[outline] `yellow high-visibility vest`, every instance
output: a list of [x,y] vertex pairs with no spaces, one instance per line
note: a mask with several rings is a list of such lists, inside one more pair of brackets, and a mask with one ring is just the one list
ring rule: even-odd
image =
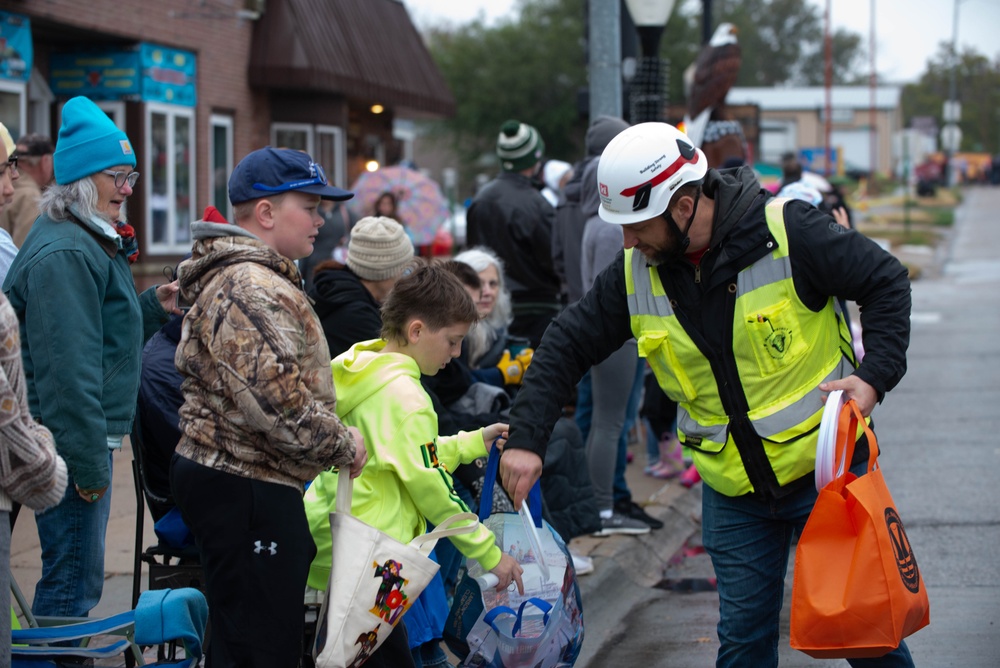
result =
[[[731,329],[732,351],[742,391],[749,406],[746,416],[761,439],[766,456],[780,486],[813,472],[818,431],[823,409],[818,384],[851,375],[855,367],[851,336],[836,299],[831,297],[817,314],[800,301],[793,284],[783,212],[785,199],[774,198],[766,207],[766,219],[773,241],[774,250],[741,271],[727,288],[736,298]],[[638,342],[639,355],[646,358],[665,394],[678,403],[677,432],[682,442],[691,449],[697,469],[705,483],[724,495],[737,496],[755,491],[729,429],[730,423],[710,363],[681,325],[655,267],[648,266],[642,254],[629,248],[625,253],[625,272],[631,327]]]

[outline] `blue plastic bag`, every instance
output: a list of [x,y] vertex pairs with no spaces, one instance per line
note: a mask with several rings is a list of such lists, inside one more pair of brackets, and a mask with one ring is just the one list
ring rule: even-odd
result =
[[[536,554],[530,532],[519,513],[499,513],[491,515],[488,504],[481,504],[480,520],[493,531],[501,549],[515,557],[522,566],[525,591],[523,597],[513,587],[498,593],[491,587],[481,587],[477,579],[489,574],[477,563],[472,562],[456,589],[453,605],[444,629],[444,638],[450,650],[463,661],[458,665],[497,668],[513,668],[524,666],[535,668],[553,668],[573,665],[579,655],[584,635],[583,607],[576,575],[568,549],[556,531],[541,519],[541,492],[537,482],[529,495],[528,503],[540,543],[541,555]],[[482,498],[491,500],[499,461],[499,452],[493,448],[487,468]]]

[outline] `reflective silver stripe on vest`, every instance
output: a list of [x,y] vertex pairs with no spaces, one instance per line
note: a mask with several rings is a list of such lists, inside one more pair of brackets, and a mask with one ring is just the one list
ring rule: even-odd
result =
[[687,438],[692,436],[718,443],[726,443],[728,428],[728,423],[712,426],[704,426],[694,420],[682,404],[678,404],[677,421],[678,430]]
[[672,317],[674,313],[669,300],[665,295],[654,296],[652,286],[649,269],[644,257],[641,252],[633,250],[631,259],[634,294],[628,295],[628,307],[631,315],[654,315],[662,317]]
[[[753,421],[754,428],[761,438],[769,438],[806,421],[823,407],[823,403],[820,396],[824,393],[815,387],[794,403],[775,414]],[[842,357],[838,366],[821,382],[828,382],[841,379],[853,373],[854,368],[850,361]]]
[[792,274],[789,256],[775,258],[770,254],[756,261],[748,268],[738,274],[737,284],[739,295],[746,294],[755,289],[778,282],[785,279],[790,279]]
[[[761,438],[768,439],[808,420],[822,407],[821,395],[824,394],[816,387],[799,400],[775,414],[752,421],[754,429]],[[724,443],[727,437],[728,424],[709,426],[703,426],[693,419],[685,408],[679,405],[677,418],[679,430],[686,436],[697,436],[718,443]],[[854,367],[848,359],[842,358],[840,364],[821,382],[828,382],[841,379],[853,373]]]

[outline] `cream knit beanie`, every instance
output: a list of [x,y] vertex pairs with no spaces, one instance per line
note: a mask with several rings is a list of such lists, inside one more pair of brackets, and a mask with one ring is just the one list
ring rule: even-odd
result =
[[376,281],[397,277],[414,256],[413,246],[403,226],[393,219],[385,217],[364,217],[351,230],[347,254],[347,266],[362,279]]

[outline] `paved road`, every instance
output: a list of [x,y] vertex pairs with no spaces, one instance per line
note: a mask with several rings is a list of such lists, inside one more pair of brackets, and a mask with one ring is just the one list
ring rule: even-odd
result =
[[[1000,545],[1000,371],[1000,188],[967,189],[949,245],[940,249],[941,272],[927,272],[913,284],[913,322],[908,374],[874,414],[884,452],[880,462],[907,530],[931,600],[931,625],[907,640],[918,666],[982,668],[1000,666],[1000,593],[997,563]],[[696,591],[662,591],[641,597],[609,634],[610,638],[588,661],[587,666],[636,666],[681,668],[713,665],[716,651],[717,593],[696,590],[712,575],[711,562],[692,545],[687,558],[675,559],[665,573],[679,587]],[[847,666],[847,661],[817,661],[788,647],[788,596],[792,583],[788,576],[780,659],[781,667]]]

